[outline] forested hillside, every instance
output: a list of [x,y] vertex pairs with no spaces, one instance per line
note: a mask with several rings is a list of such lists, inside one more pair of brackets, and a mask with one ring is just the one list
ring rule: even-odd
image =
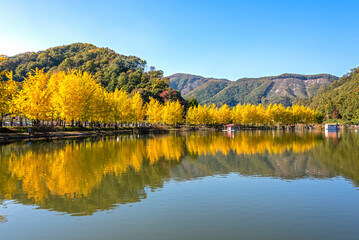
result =
[[169,76],[171,81],[170,86],[181,91],[186,99],[190,99],[196,97],[199,103],[206,104],[214,103],[219,105],[226,104],[233,107],[239,103],[265,104],[276,103],[280,103],[286,106],[290,106],[295,103],[302,102],[311,98],[317,94],[320,89],[338,79],[337,77],[327,74],[310,75],[288,74],[284,74],[277,76],[254,78],[243,78],[236,81],[231,81],[223,79],[204,78],[199,76],[195,76],[186,74],[177,74]]
[[317,109],[324,113],[327,113],[328,118],[337,119],[342,119],[354,123],[359,124],[359,66],[358,68],[352,69],[350,73],[347,74],[331,84],[320,91],[316,97],[314,97],[310,104],[311,108]]
[[210,80],[191,91],[187,94],[185,95],[187,99],[191,99],[196,98],[198,102],[203,103],[207,101],[229,85],[231,81],[225,80],[216,79],[212,79]]
[[150,96],[160,100],[164,98],[176,100],[177,99],[182,99],[180,93],[172,90],[169,86],[169,79],[163,76],[163,72],[152,67],[148,70],[146,61],[134,56],[125,56],[117,53],[107,48],[100,48],[91,44],[81,43],[75,43],[73,44],[50,48],[46,50],[37,52],[29,52],[10,57],[4,62],[0,63],[0,73],[4,70],[13,71],[13,80],[20,82],[24,80],[30,71],[37,68],[43,69],[47,72],[54,73],[70,69],[79,70],[92,74],[97,81],[110,92],[116,89],[122,89],[129,93],[137,89],[146,102]]
[[[178,73],[179,74],[174,74],[170,76],[169,75],[170,81],[170,87],[171,87],[180,91],[181,91],[182,95],[185,95],[189,93],[193,90],[200,86],[204,85],[206,83],[215,81],[213,82],[219,83],[224,86],[223,88],[219,88],[221,91],[224,87],[231,83],[231,81],[224,79],[206,78],[204,77],[190,74],[186,74]],[[213,87],[212,84],[211,87]]]

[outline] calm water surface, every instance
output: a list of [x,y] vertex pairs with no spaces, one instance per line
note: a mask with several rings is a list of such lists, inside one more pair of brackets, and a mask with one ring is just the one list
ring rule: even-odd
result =
[[46,142],[17,143],[0,146],[0,239],[114,239],[145,240],[223,239],[359,239],[359,133],[345,132],[328,136],[321,133],[281,133],[269,131],[259,132],[241,132],[230,135],[223,133],[191,133],[149,136],[127,135]]

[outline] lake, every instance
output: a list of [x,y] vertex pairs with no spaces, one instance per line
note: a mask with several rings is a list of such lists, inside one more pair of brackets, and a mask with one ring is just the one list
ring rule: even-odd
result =
[[245,131],[230,134],[219,132],[174,133],[166,135],[123,135],[27,143],[19,142],[0,146],[0,239],[114,239],[145,240],[244,239],[359,239],[359,132],[343,132],[326,135],[320,132]]

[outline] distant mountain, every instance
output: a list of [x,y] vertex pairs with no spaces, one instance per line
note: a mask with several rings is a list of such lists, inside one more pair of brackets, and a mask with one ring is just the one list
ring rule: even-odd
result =
[[292,74],[283,74],[278,76],[274,76],[257,78],[242,78],[235,81],[231,81],[224,79],[207,78],[199,76],[187,74],[182,74],[178,73],[170,76],[170,87],[180,90],[185,99],[196,97],[199,103],[206,104],[227,104],[232,107],[240,103],[264,104],[275,103],[280,103],[289,106],[296,102],[310,99],[316,95],[318,91],[339,78],[329,74],[308,75]]
[[336,81],[322,89],[319,92],[312,100],[310,104],[311,107],[320,111],[324,113],[328,113],[329,118],[339,119],[341,118],[350,122],[357,124],[359,123],[359,67],[351,70],[351,72],[345,75]]
[[193,98],[197,98],[197,101],[201,102],[205,102],[209,100],[218,93],[232,83],[228,80],[214,79],[210,79],[210,80],[199,86],[193,90],[186,94],[186,98],[189,99]]
[[186,94],[190,92],[196,88],[210,81],[214,80],[228,83],[228,85],[231,81],[226,79],[206,78],[201,76],[189,74],[178,73],[170,76],[169,75],[170,81],[170,87],[177,90],[181,91],[181,93],[185,95]]

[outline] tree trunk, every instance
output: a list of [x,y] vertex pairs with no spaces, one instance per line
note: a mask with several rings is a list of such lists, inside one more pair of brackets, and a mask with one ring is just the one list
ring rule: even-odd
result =
[[13,116],[10,116],[10,126],[13,126]]
[[74,127],[74,120],[72,120],[71,123],[71,127]]
[[19,125],[22,126],[23,126],[23,120],[22,116],[19,116]]
[[3,125],[3,115],[1,113],[0,120],[0,127],[4,126]]

